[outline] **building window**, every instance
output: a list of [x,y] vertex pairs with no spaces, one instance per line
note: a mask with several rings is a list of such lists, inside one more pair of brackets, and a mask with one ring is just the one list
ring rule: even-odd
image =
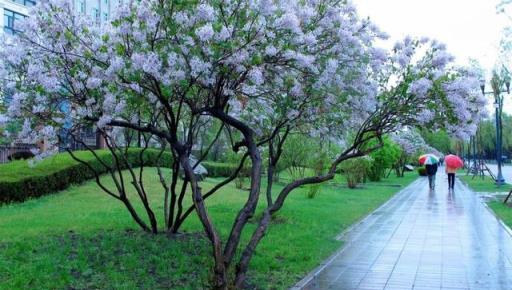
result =
[[25,16],[23,15],[7,9],[4,9],[4,30],[6,33],[13,34],[20,32],[18,25],[19,21],[25,18]]
[[108,13],[104,12],[106,13],[103,13],[103,20],[106,21],[108,20]]
[[86,10],[85,5],[85,1],[80,1],[80,12],[81,14],[85,14],[85,8]]
[[34,6],[36,4],[35,0],[12,0],[12,2],[16,2],[15,3],[27,6]]
[[95,21],[99,21],[100,19],[99,9],[97,8],[93,8],[92,10],[92,14],[93,18]]
[[109,0],[104,0],[104,4],[107,5],[108,5]]

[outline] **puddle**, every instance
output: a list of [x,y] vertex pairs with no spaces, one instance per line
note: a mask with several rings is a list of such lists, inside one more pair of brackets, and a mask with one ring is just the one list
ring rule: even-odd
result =
[[503,201],[503,200],[507,195],[507,193],[499,192],[478,192],[478,197],[485,202],[496,201]]

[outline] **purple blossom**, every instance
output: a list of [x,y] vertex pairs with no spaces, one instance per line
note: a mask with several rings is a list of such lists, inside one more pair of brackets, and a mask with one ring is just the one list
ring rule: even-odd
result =
[[196,33],[196,35],[202,42],[206,42],[210,40],[214,35],[215,33],[211,24],[207,24],[197,29],[195,33]]
[[278,51],[276,47],[272,45],[270,45],[265,48],[265,53],[267,56],[271,56],[271,57],[276,55]]
[[400,54],[396,56],[396,60],[398,64],[402,67],[403,67],[407,66],[411,58],[404,54]]
[[296,15],[290,12],[289,12],[280,17],[277,21],[278,26],[283,29],[289,30],[294,33],[299,34],[303,33],[302,32],[300,25],[300,21]]
[[58,79],[56,77],[50,76],[43,76],[45,75],[39,77],[39,79],[42,86],[47,90],[53,92],[57,91],[60,88]]
[[276,4],[271,0],[260,0],[262,1],[258,1],[259,6],[254,8],[260,10],[258,11],[262,13],[262,15],[267,16],[271,15],[275,13],[277,9]]
[[454,59],[454,57],[445,51],[443,50],[439,51],[437,51],[434,55],[432,61],[432,65],[436,68],[441,68],[445,67],[448,63],[453,61]]
[[420,124],[426,124],[430,122],[434,119],[434,115],[435,116],[433,111],[426,109],[424,109],[417,114],[416,118]]
[[263,84],[264,80],[263,73],[261,69],[262,68],[256,67],[249,72],[249,77],[251,80],[255,85],[259,85]]
[[216,35],[216,40],[219,41],[224,41],[230,38],[232,32],[232,28],[229,28],[225,26],[223,26],[220,31]]
[[114,95],[109,93],[105,95],[105,99],[104,99],[102,108],[104,112],[111,114],[114,110],[116,106],[117,101]]
[[194,57],[190,60],[191,74],[193,77],[197,77],[201,74],[207,74],[211,67],[211,64],[202,61],[202,60],[197,57]]
[[173,18],[177,23],[177,24],[182,26],[187,27],[191,26],[190,19],[186,13],[182,11],[178,11],[180,12],[175,13]]
[[116,105],[114,109],[114,113],[117,115],[119,115],[123,113],[125,111],[126,107],[126,101],[124,100],[120,100]]
[[8,112],[9,116],[13,117],[17,117],[21,115],[22,110],[23,102],[27,96],[24,92],[18,92],[13,95],[8,108]]
[[432,87],[433,84],[431,80],[425,78],[421,78],[411,83],[408,89],[408,93],[411,94],[415,95],[421,98],[424,98]]
[[99,119],[97,123],[96,124],[99,129],[102,129],[106,127],[112,120],[112,116],[106,115],[102,115]]
[[386,50],[381,48],[373,48],[371,52],[372,54],[372,60],[375,62],[384,63],[388,58],[388,54]]
[[102,80],[98,78],[92,77],[91,77],[87,79],[86,86],[90,89],[95,89],[101,86]]
[[2,114],[0,114],[0,127],[2,127],[6,125],[9,120],[9,119],[6,115]]
[[158,75],[160,69],[162,65],[162,63],[159,56],[155,53],[154,52],[150,52],[150,53],[146,55],[146,60],[142,67],[143,71],[154,76]]
[[207,21],[212,21],[214,20],[215,12],[212,6],[211,6],[207,4],[202,4],[198,6],[196,10],[196,16],[198,20]]

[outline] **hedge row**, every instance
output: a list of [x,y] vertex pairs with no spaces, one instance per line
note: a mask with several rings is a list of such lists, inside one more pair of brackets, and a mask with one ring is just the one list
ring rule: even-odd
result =
[[[87,180],[94,178],[94,173],[85,165],[76,161],[67,153],[61,153],[47,159],[38,164],[34,168],[30,167],[27,161],[22,160],[0,165],[0,204],[4,203],[24,201],[29,198],[37,197],[65,189],[72,184],[82,183]],[[160,151],[155,149],[149,149],[144,152],[143,159],[146,166],[156,166],[158,160],[163,167],[170,167],[172,155],[165,152],[159,160],[158,157]],[[90,152],[84,151],[74,153],[81,159],[85,161],[98,172],[105,173],[107,169]],[[141,149],[130,149],[126,157],[129,164],[134,167],[140,166],[140,155]],[[113,159],[111,154],[105,150],[98,150],[96,153],[102,161],[110,166],[113,164]],[[127,168],[127,163],[121,162],[123,168]]]
[[[208,173],[208,177],[227,177],[231,176],[233,172],[235,172],[239,165],[237,164],[224,163],[216,162],[206,162],[208,161],[200,163],[207,169]],[[239,175],[245,177],[250,175],[250,174],[246,168],[242,169]]]

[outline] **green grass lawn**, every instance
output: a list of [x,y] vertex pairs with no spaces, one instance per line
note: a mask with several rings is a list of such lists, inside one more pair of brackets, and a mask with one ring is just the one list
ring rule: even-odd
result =
[[510,205],[506,205],[501,201],[490,201],[492,202],[488,202],[488,206],[500,217],[507,226],[512,228],[512,208],[510,208]]
[[495,185],[495,184],[491,177],[487,176],[486,175],[483,179],[477,175],[474,179],[472,175],[466,175],[465,173],[462,173],[457,176],[462,179],[473,191],[478,192],[508,192],[512,187],[510,184],[507,184],[500,186]]
[[[169,289],[201,289],[207,287],[210,276],[211,261],[209,245],[203,236],[199,221],[193,215],[184,225],[184,234],[178,237],[164,235],[152,236],[139,230],[122,205],[105,194],[91,181],[56,194],[18,204],[0,206],[0,289]],[[350,190],[340,185],[324,185],[319,195],[313,199],[307,199],[304,188],[292,193],[284,207],[272,224],[267,235],[260,244],[252,261],[249,282],[259,289],[285,289],[291,286],[339,247],[341,242],[334,240],[335,236],[387,200],[400,189],[397,185],[407,185],[418,176],[412,173],[403,178],[391,177],[379,183],[366,184],[361,188]],[[217,228],[224,237],[228,234],[233,218],[248,193],[229,186],[207,201],[207,206]],[[148,182],[152,202],[161,222],[162,218],[162,193],[154,169],[147,169],[145,178]],[[214,185],[218,180],[209,178],[200,185],[205,189]],[[244,233],[245,241],[256,224],[250,223]],[[263,195],[260,204],[264,203]]]

